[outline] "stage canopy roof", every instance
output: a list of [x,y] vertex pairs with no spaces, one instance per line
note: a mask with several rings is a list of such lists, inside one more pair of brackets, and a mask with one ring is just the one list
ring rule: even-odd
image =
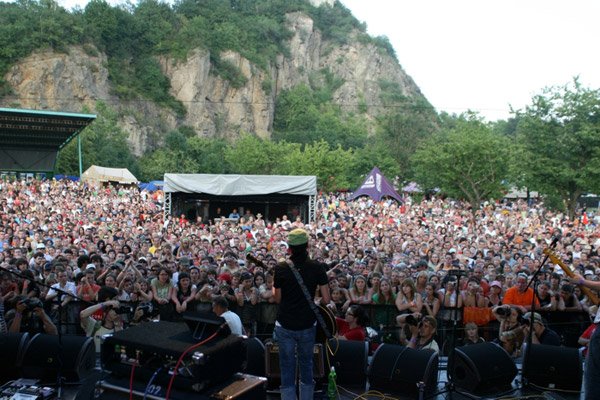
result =
[[5,171],[40,172],[53,172],[58,152],[95,119],[96,115],[18,109],[0,108],[0,170]]
[[317,194],[316,176],[290,176],[268,175],[228,175],[206,174],[164,174],[164,191],[168,193],[182,192],[183,193],[204,193],[219,196],[226,196],[259,195],[274,193],[312,196]]

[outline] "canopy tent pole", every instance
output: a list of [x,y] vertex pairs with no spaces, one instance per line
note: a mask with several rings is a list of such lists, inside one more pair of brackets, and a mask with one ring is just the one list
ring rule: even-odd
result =
[[83,171],[82,170],[82,159],[81,140],[81,135],[79,135],[77,136],[78,140],[78,152],[79,170],[79,176],[81,179]]
[[164,192],[164,221],[166,221],[171,214],[172,199],[171,195],[173,194],[170,192]]

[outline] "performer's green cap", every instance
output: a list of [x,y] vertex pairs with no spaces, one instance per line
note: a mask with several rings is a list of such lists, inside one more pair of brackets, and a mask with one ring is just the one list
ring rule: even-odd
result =
[[298,228],[293,230],[288,234],[288,244],[291,246],[295,246],[305,244],[308,242],[308,238],[309,238],[307,231],[303,229]]

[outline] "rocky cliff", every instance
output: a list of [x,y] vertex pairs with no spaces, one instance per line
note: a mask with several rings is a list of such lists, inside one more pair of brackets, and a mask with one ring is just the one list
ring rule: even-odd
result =
[[167,58],[160,59],[160,63],[171,84],[171,94],[184,105],[187,111],[184,117],[179,117],[171,110],[145,100],[123,101],[113,95],[106,65],[106,55],[76,47],[69,48],[67,54],[45,51],[32,54],[12,67],[5,77],[13,90],[13,94],[2,99],[1,106],[80,112],[85,109],[93,112],[96,101],[102,100],[119,110],[122,128],[128,132],[133,152],[138,155],[161,145],[161,134],[182,126],[191,127],[198,135],[236,137],[241,131],[252,132],[262,137],[270,137],[275,110],[275,100],[280,92],[301,83],[306,83],[320,71],[327,70],[344,82],[335,90],[333,100],[347,111],[356,111],[361,103],[366,109],[366,115],[372,119],[385,110],[380,97],[382,81],[395,83],[404,97],[411,98],[422,97],[419,89],[394,58],[378,47],[353,38],[342,46],[324,40],[310,17],[302,13],[287,14],[287,22],[293,35],[289,43],[289,56],[280,56],[266,71],[251,64],[248,60],[233,52],[222,53],[220,58],[235,64],[248,81],[241,87],[233,87],[231,83],[211,73],[210,55],[207,51],[198,49],[190,53],[184,61]]

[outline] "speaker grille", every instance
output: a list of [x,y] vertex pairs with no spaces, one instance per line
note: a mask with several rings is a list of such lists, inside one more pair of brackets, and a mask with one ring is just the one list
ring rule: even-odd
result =
[[27,345],[24,352],[22,366],[23,377],[40,379],[43,382],[54,382],[60,365],[60,361],[62,361],[61,373],[66,382],[78,382],[92,372],[95,365],[96,354],[93,339],[81,336],[67,335],[62,335],[62,352],[59,346],[59,339],[57,335],[36,334]]
[[358,387],[362,387],[366,386],[367,376],[368,352],[368,343],[360,341],[342,340],[331,339],[329,342],[329,347],[332,353],[329,360],[331,365],[335,367],[337,379],[337,383],[341,385],[350,385]]
[[373,356],[372,362],[369,371],[369,388],[387,393],[412,396],[417,396],[419,391],[417,384],[422,381],[425,385],[425,394],[429,395],[437,389],[438,361],[438,353],[431,350],[415,350],[404,346],[384,344],[378,348]]
[[529,353],[525,346],[523,350],[525,357],[523,364],[523,378],[527,380],[531,384],[551,390],[556,389],[562,390],[581,391],[583,373],[581,355],[578,349],[573,348],[533,344]]
[[509,389],[518,372],[516,367],[512,359],[504,349],[492,343],[483,343],[460,347],[455,349],[453,359],[449,362],[452,381],[457,387],[471,393],[480,395],[497,393]]

